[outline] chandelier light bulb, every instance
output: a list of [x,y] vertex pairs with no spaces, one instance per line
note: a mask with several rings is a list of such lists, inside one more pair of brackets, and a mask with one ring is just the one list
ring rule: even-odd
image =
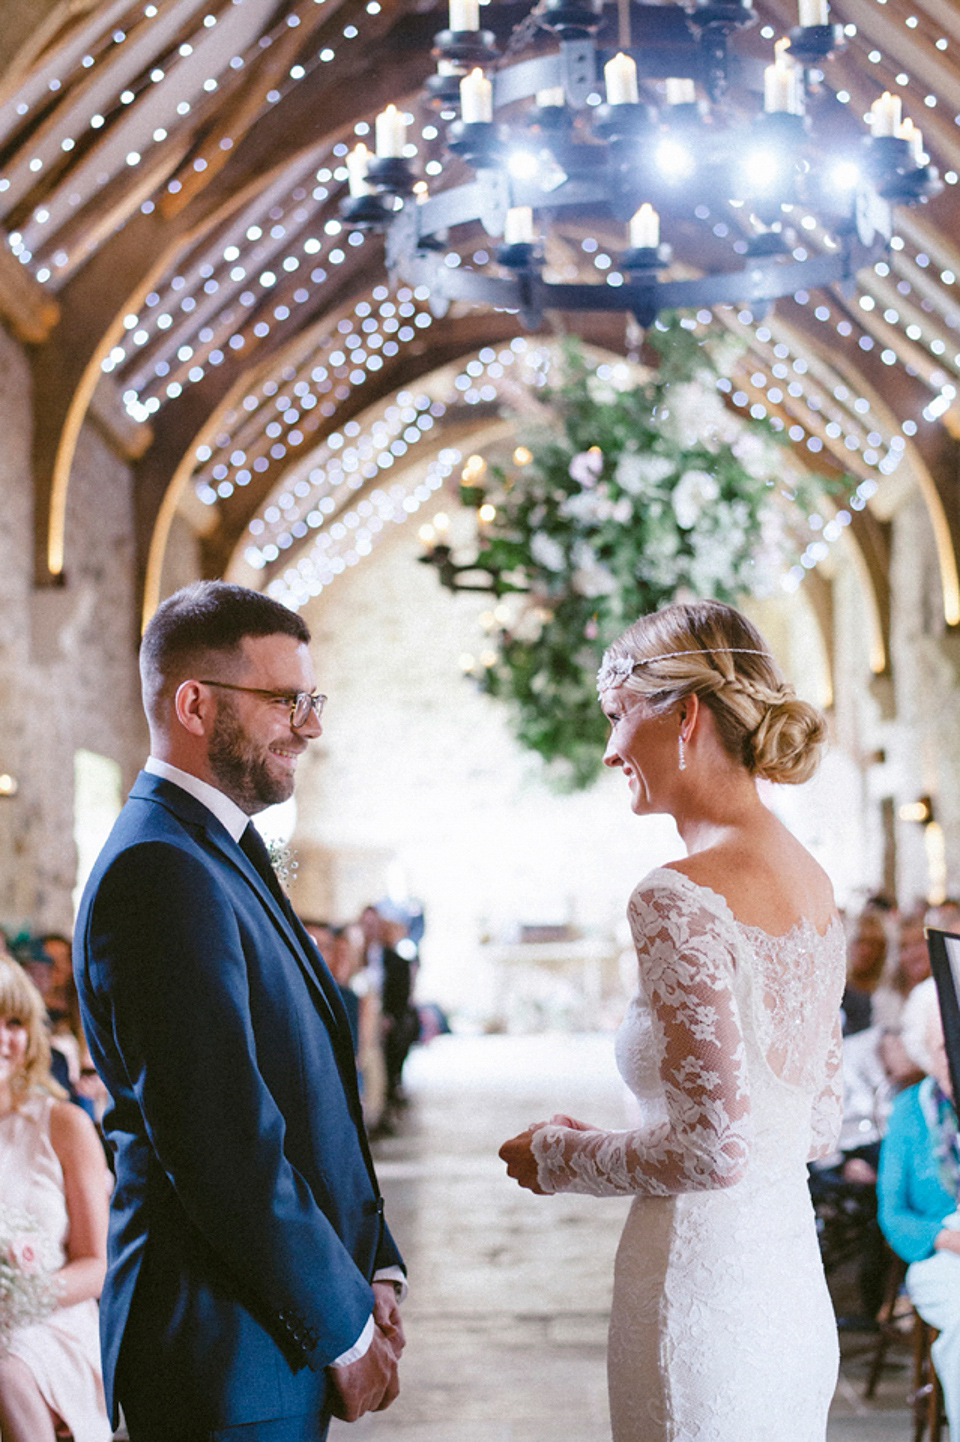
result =
[[769,148],[758,149],[747,153],[744,163],[744,173],[747,184],[753,192],[771,190],[781,178],[781,166],[780,159],[776,152]]
[[855,190],[861,179],[860,167],[854,162],[847,159],[836,163],[830,173],[831,182],[836,189],[842,191],[850,191]]
[[658,169],[665,178],[674,181],[681,181],[688,178],[694,173],[696,166],[694,152],[686,145],[677,139],[666,137],[656,146],[655,161]]
[[524,150],[515,150],[510,153],[507,162],[507,167],[510,173],[515,179],[524,180],[532,180],[537,174],[539,166],[538,157],[530,151]]

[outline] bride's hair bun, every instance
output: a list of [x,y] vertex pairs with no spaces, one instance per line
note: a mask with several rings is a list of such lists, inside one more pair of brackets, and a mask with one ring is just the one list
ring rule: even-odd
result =
[[810,704],[791,694],[767,706],[757,727],[747,740],[751,763],[748,767],[754,774],[780,784],[799,784],[809,779],[817,768],[821,748],[826,739],[826,724],[820,712]]
[[719,736],[729,755],[743,764],[751,774],[779,783],[800,784],[814,774],[827,733],[826,722],[818,709],[798,698],[786,682],[762,635],[739,611],[716,601],[671,605],[638,620],[607,650],[597,683],[602,689],[615,684],[646,698],[658,710],[667,710],[688,695],[697,694],[714,716]]

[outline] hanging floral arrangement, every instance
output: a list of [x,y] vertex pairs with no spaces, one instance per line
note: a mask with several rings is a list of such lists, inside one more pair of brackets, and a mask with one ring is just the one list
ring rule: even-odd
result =
[[484,692],[508,702],[516,736],[548,762],[550,779],[563,790],[586,787],[597,777],[607,728],[596,701],[595,675],[603,650],[632,620],[677,598],[708,597],[729,601],[772,590],[800,548],[791,542],[790,512],[813,496],[816,483],[794,472],[789,450],[767,420],[745,420],[726,409],[715,382],[735,359],[727,336],[699,338],[674,319],[648,334],[660,360],[656,368],[595,366],[576,342],[565,342],[558,378],[535,391],[535,416],[509,464],[467,469],[459,499],[478,511],[480,539],[476,567],[491,576],[498,599],[493,632],[474,674]]

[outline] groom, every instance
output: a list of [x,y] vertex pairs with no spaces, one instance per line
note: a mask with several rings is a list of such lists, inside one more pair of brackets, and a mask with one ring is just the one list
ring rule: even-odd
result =
[[403,1335],[397,1299],[405,1287],[401,1259],[387,1227],[362,1122],[350,1034],[335,982],[288,904],[249,816],[292,795],[298,758],[322,729],[306,627],[300,617],[262,594],[217,581],[187,587],[162,604],[144,634],[139,665],[153,751],[89,879],[77,922],[78,979],[86,1039],[113,1101],[104,1125],[116,1159],[107,1277],[101,1308],[105,1388],[114,1423],[119,1402],[134,1442],[322,1442],[331,1413],[348,1421],[394,1400]]

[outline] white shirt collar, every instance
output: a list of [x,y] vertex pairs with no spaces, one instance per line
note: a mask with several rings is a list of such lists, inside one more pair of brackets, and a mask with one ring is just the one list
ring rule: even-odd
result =
[[226,794],[198,777],[151,755],[143,766],[145,771],[174,783],[207,807],[221,823],[233,839],[238,842],[251,818]]

